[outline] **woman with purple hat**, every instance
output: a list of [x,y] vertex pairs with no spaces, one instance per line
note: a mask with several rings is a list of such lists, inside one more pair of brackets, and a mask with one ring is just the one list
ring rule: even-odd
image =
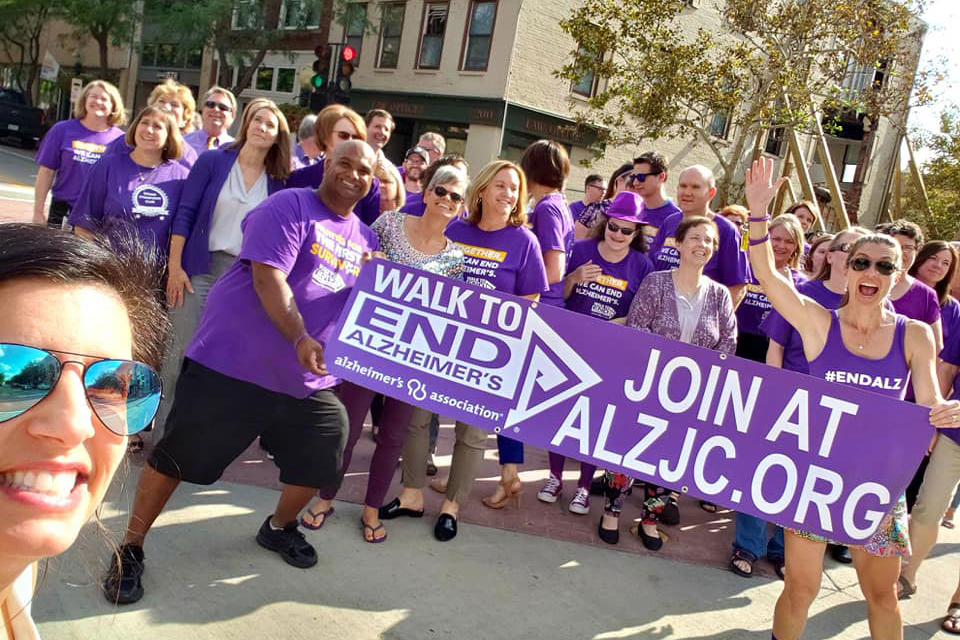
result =
[[[617,194],[606,214],[600,215],[588,238],[574,244],[563,287],[566,309],[604,320],[623,323],[633,297],[644,278],[654,270],[652,264],[643,252],[644,236],[640,233],[641,221],[639,215],[642,200],[633,192],[625,191]],[[550,476],[536,496],[541,502],[554,503],[561,496],[564,455],[551,452],[549,456],[550,464]],[[568,507],[572,513],[583,515],[589,514],[589,489],[596,466],[581,461],[579,479],[576,492]]]
[[[736,348],[737,324],[729,289],[704,275],[704,268],[719,248],[718,224],[708,216],[688,215],[681,220],[674,236],[680,260],[676,268],[650,274],[640,285],[629,310],[625,326],[631,327],[697,346],[733,354]],[[657,528],[665,506],[669,503],[670,490],[647,482],[644,489],[642,519],[637,531],[646,549],[657,551],[664,543]],[[617,527],[620,505],[630,484],[630,479],[617,475],[607,484],[608,504],[598,533],[604,541],[614,543],[618,537]]]

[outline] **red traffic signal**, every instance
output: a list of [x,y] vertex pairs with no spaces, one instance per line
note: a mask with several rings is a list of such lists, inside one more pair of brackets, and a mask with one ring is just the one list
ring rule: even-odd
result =
[[352,62],[356,59],[357,55],[356,50],[352,47],[348,45],[344,45],[341,55],[344,62]]

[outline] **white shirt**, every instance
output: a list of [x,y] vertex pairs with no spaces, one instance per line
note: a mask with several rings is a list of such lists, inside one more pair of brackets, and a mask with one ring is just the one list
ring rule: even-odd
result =
[[679,292],[674,282],[675,297],[681,333],[680,340],[685,343],[690,343],[700,318],[705,299],[706,286],[699,286],[694,294],[688,296]]
[[208,247],[211,252],[222,251],[235,256],[240,253],[242,242],[242,234],[240,224],[248,213],[268,197],[268,182],[265,170],[248,191],[244,187],[242,168],[238,160],[233,166],[219,194],[213,214]]
[[32,620],[30,603],[33,597],[33,577],[34,565],[30,565],[14,582],[9,596],[1,605],[5,610],[4,614],[11,618],[14,640],[39,640],[40,636]]

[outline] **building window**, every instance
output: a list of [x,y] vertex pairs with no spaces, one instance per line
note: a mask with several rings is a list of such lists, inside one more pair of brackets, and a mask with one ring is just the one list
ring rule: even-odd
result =
[[258,28],[260,24],[262,15],[262,10],[259,0],[237,0],[234,13],[234,29],[239,30],[253,30]]
[[255,75],[255,89],[262,91],[271,91],[273,87],[274,68],[259,68]]
[[173,67],[178,66],[177,61],[177,47],[172,44],[159,44],[157,47],[157,53],[156,66],[161,67]]
[[346,44],[350,46],[355,50],[357,57],[354,62],[355,68],[359,62],[363,41],[363,37],[366,30],[367,10],[367,5],[362,3],[353,3],[347,6],[345,17],[345,38]]
[[785,140],[785,127],[776,127],[770,129],[768,133],[764,149],[765,153],[781,157],[783,156]]
[[321,7],[316,1],[310,0],[284,0],[282,26],[286,29],[302,29],[315,28],[319,27]]
[[[586,97],[591,97],[595,94],[597,82],[595,73],[593,69],[588,69],[581,75],[579,80],[571,84],[571,92]],[[595,60],[595,56],[586,51],[581,47],[578,52],[578,56],[581,56],[591,61]]]
[[277,68],[276,92],[293,93],[296,77],[296,69],[292,68]]
[[378,67],[383,68],[397,68],[406,3],[383,4],[380,32],[381,34]]
[[157,43],[145,43],[142,45],[141,56],[141,66],[151,67],[155,66],[155,62],[157,53]]
[[497,1],[485,1],[473,0],[470,9],[463,58],[461,68],[467,70],[486,71],[488,62],[497,7]]
[[440,3],[426,3],[424,7],[424,13],[418,61],[418,67],[424,69],[439,69],[448,12],[448,2]]
[[726,139],[729,131],[729,113],[725,108],[715,113],[710,120],[709,129],[711,135],[720,138]]

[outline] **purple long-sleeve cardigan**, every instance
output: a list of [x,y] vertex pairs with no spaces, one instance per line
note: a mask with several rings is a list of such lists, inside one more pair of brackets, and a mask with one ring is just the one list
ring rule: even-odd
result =
[[[172,234],[186,237],[180,265],[189,276],[210,273],[209,234],[216,202],[238,156],[238,150],[231,148],[222,148],[203,152],[197,159],[191,170],[184,186],[175,218],[172,225]],[[284,187],[284,183],[268,177],[268,194],[273,194]]]
[[[680,340],[681,332],[672,273],[668,270],[651,273],[644,279],[636,293],[626,319],[626,326],[635,328],[675,340]],[[704,304],[690,344],[730,354],[735,354],[737,330],[735,313],[728,288],[704,277],[701,286],[706,287]]]

